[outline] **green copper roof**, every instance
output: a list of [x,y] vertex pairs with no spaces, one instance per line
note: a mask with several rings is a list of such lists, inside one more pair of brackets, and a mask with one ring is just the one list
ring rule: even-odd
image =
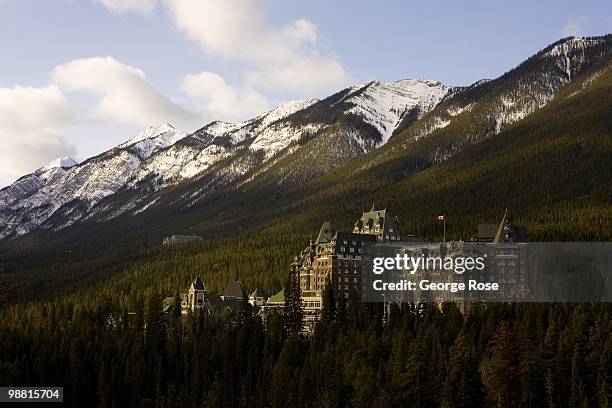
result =
[[316,244],[320,244],[330,242],[332,238],[332,235],[330,222],[326,221],[325,220],[322,225],[318,236],[316,242]]
[[271,296],[268,300],[268,302],[277,303],[284,303],[285,301],[284,289],[281,290],[281,291]]
[[223,293],[225,298],[226,297],[230,297],[242,299],[242,296],[243,298],[245,292],[240,281],[230,281],[226,287]]

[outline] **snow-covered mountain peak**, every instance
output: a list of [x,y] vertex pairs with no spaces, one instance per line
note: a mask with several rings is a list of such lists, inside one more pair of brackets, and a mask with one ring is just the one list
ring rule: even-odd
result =
[[185,132],[177,130],[169,123],[164,123],[157,126],[150,126],[140,132],[134,137],[126,142],[118,146],[120,148],[128,147],[139,143],[146,140],[163,139],[158,141],[162,143],[162,144],[169,145],[174,143],[180,139],[186,136]]
[[186,132],[177,130],[170,123],[165,123],[158,126],[152,126],[145,129],[139,133],[133,138],[117,147],[116,149],[123,149],[128,148],[137,153],[141,159],[145,159],[149,157],[155,152],[170,146],[189,135]]
[[405,114],[414,108],[418,108],[421,114],[430,110],[450,91],[449,87],[437,81],[414,79],[405,79],[396,82],[386,83],[375,81],[351,88],[352,92],[343,102],[354,105],[348,112],[362,116],[364,120],[377,128],[382,138],[381,144],[386,143]]
[[551,48],[545,55],[552,57],[566,56],[572,51],[584,49],[597,44],[603,41],[599,38],[589,38],[573,37],[569,37],[566,39],[558,43]]
[[257,119],[262,119],[262,125],[266,126],[276,121],[283,119],[296,112],[307,108],[317,102],[319,100],[315,98],[311,98],[306,100],[297,100],[291,101],[284,103],[269,111],[257,117]]
[[73,159],[69,157],[61,157],[52,161],[45,166],[43,166],[40,170],[44,171],[56,168],[59,168],[68,169],[77,165],[79,163]]
[[226,136],[232,134],[232,139],[236,142],[242,141],[247,133],[258,133],[256,129],[263,129],[272,123],[283,119],[298,111],[305,109],[317,102],[317,98],[312,98],[305,100],[295,100],[284,103],[256,117],[242,122],[232,123],[217,121],[212,122],[204,127],[205,131],[219,137]]
[[232,123],[220,121],[213,121],[207,125],[203,128],[206,132],[211,134],[215,136],[223,136],[247,124],[247,122]]

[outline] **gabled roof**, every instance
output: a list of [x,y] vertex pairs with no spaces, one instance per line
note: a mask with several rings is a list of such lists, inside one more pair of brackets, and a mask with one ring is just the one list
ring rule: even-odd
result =
[[268,299],[268,303],[284,303],[285,301],[284,289],[273,295]]
[[245,292],[243,287],[240,281],[230,281],[224,290],[223,294],[225,298],[231,297],[236,298],[242,299],[242,296],[243,298]]
[[363,212],[362,215],[361,219],[365,221],[369,218],[372,218],[376,223],[378,220],[378,218],[385,218],[386,216],[386,209],[376,210],[375,210],[373,206],[371,210],[367,212]]
[[197,276],[192,283],[190,289],[192,289],[200,291],[204,291],[206,290],[203,282],[199,276]]
[[393,235],[399,234],[399,219],[397,216],[387,215],[386,209],[375,210],[373,205],[371,211],[363,212],[361,217],[355,222],[354,232],[371,231],[372,226],[378,224],[379,230],[378,234],[383,235],[392,228],[395,228]]
[[478,235],[477,237],[479,241],[498,243],[503,242],[527,242],[527,232],[525,228],[516,226],[513,223],[513,218],[507,209],[506,209],[500,223],[496,224],[478,224]]
[[315,242],[317,244],[321,244],[330,242],[332,238],[332,235],[330,222],[326,221],[324,221],[322,225],[318,236]]

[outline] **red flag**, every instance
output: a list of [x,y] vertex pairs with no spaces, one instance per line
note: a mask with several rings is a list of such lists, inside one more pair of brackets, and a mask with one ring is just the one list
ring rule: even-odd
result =
[[445,219],[445,215],[438,215],[437,218],[438,221],[444,221]]

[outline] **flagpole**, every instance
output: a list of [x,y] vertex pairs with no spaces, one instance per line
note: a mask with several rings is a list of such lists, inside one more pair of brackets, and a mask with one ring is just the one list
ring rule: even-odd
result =
[[443,241],[445,244],[446,240],[446,233],[445,224],[446,218],[444,214],[443,223]]

